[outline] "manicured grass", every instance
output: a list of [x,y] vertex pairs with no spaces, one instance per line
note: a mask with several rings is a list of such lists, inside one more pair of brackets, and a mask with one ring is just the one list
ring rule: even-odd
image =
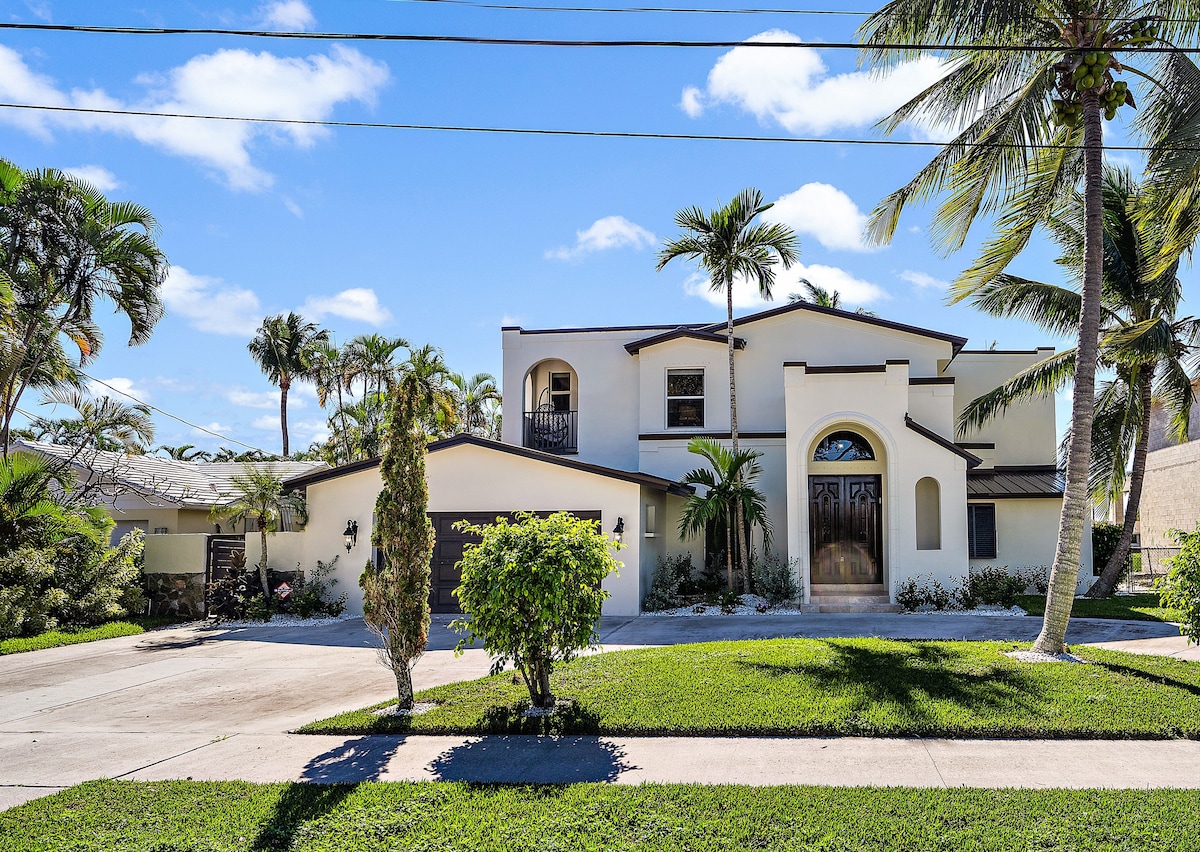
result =
[[146,617],[123,621],[111,622],[91,628],[52,630],[35,636],[0,640],[0,656],[120,637],[140,634],[149,629],[174,623],[174,619],[166,618]]
[[1142,738],[1200,737],[1200,663],[1076,647],[1075,651],[1095,664],[1025,664],[1002,654],[1021,645],[1012,643],[854,639],[774,640],[709,643],[606,653],[583,658],[556,669],[551,681],[556,694],[573,701],[570,707],[547,718],[525,718],[529,694],[511,673],[425,690],[416,699],[438,703],[434,710],[414,717],[378,716],[364,709],[306,725],[301,733],[591,733],[637,735],[849,735],[880,736]]
[[477,786],[443,783],[334,785],[96,781],[0,814],[0,852],[179,850],[277,850],[359,852],[366,850],[444,850],[448,852],[539,852],[543,850],[627,850],[712,852],[738,849],[913,852],[929,850],[1099,852],[1131,852],[1193,849],[1200,834],[1200,792],[1175,790],[1009,790],[648,785],[632,787],[584,784],[561,787]]
[[[1073,603],[1072,617],[1153,621],[1179,623],[1184,617],[1183,611],[1161,607],[1158,593],[1141,593],[1129,595],[1117,595],[1109,598],[1097,599],[1077,597]],[[1046,597],[1042,595],[1023,595],[1017,597],[1016,603],[1033,616],[1044,615]]]

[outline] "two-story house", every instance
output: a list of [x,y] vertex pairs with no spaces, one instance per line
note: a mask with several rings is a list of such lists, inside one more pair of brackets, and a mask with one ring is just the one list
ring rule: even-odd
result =
[[[972,565],[1046,566],[1053,560],[1062,498],[1053,399],[1022,403],[964,442],[955,441],[955,421],[965,405],[1050,353],[1048,349],[1024,351],[968,350],[964,337],[796,302],[735,320],[739,444],[762,452],[762,481],[773,529],[772,552],[793,564],[808,604],[857,591],[857,598],[890,601],[902,579],[925,574],[951,583]],[[601,529],[622,539],[624,571],[609,580],[608,614],[637,614],[659,556],[690,552],[699,564],[706,542],[681,538],[677,529],[688,491],[677,484],[684,473],[703,464],[686,446],[692,436],[730,437],[728,358],[724,324],[550,329],[503,328],[503,441],[493,442],[461,436],[431,444],[427,464],[431,511],[438,536],[433,572],[435,609],[451,609],[463,539],[451,526],[459,518],[481,520],[520,510],[569,510],[601,520]],[[377,463],[366,462],[297,478],[292,484],[307,489],[311,519],[307,534],[332,553],[342,542],[339,521],[330,521],[323,541],[318,518],[343,506],[363,531],[379,488]]]

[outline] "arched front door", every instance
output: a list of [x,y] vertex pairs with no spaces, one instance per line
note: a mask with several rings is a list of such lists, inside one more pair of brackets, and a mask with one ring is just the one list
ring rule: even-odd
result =
[[812,458],[813,474],[809,476],[810,564],[812,584],[880,584],[883,579],[882,516],[883,488],[881,474],[870,472],[878,461],[870,442],[856,432],[838,431],[825,436],[818,444]]

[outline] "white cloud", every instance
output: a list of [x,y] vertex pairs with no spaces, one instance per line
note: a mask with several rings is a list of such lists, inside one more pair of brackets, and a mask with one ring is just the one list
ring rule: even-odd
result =
[[283,196],[282,199],[285,208],[296,217],[300,219],[304,219],[304,210],[294,200],[287,196]]
[[380,303],[375,292],[369,288],[351,288],[330,296],[309,296],[298,312],[319,322],[325,316],[332,315],[377,326],[391,319],[391,312]]
[[[198,56],[162,74],[144,75],[136,80],[149,91],[141,100],[122,101],[98,89],[60,89],[50,78],[32,72],[18,53],[0,44],[0,98],[10,102],[118,110],[124,109],[285,119],[316,120],[328,118],[338,104],[348,100],[371,104],[389,76],[387,66],[339,44],[326,53],[302,58],[228,49]],[[295,125],[263,125],[251,123],[76,113],[42,113],[9,109],[0,119],[48,140],[55,129],[104,132],[127,136],[175,155],[195,159],[218,172],[233,189],[262,190],[270,186],[274,178],[252,161],[251,148],[262,139],[308,148],[330,132],[323,128]]]
[[855,251],[871,251],[875,249],[863,240],[868,218],[844,192],[829,184],[813,182],[779,198],[771,209],[762,214],[763,220],[785,224],[798,233],[814,236],[825,248]]
[[102,193],[108,193],[119,188],[121,184],[114,174],[109,170],[99,165],[82,165],[82,166],[63,168],[62,171],[90,184]]
[[[689,115],[696,117],[709,105],[730,104],[754,115],[762,122],[774,122],[793,134],[823,135],[839,128],[867,127],[889,114],[945,74],[943,62],[927,57],[899,64],[886,76],[860,71],[831,75],[818,50],[810,47],[737,47],[721,56],[710,71],[703,93],[694,87],[685,90],[681,105]],[[801,39],[789,31],[774,29],[747,40],[801,43]]]
[[[327,422],[315,420],[289,420],[289,442],[296,448],[305,447],[313,441],[318,440],[323,440],[330,435]],[[279,433],[281,429],[279,415],[263,415],[252,421],[251,428],[258,430]]]
[[196,437],[211,437],[207,432],[213,432],[224,434],[231,431],[231,427],[223,425],[216,421],[213,421],[205,426],[206,432],[198,429],[192,429],[190,434]]
[[[817,264],[794,264],[787,270],[777,268],[776,281],[773,287],[774,302],[761,299],[755,283],[744,279],[736,280],[734,286],[734,307],[742,309],[761,309],[786,303],[789,292],[803,292],[803,282],[808,281],[829,291],[836,291],[840,294],[843,305],[852,308],[890,299],[890,294],[878,285],[859,279],[840,268]],[[707,276],[695,272],[682,285],[686,294],[702,298],[714,306],[725,308],[726,300],[724,290],[712,291]]]
[[278,0],[260,8],[260,27],[285,31],[305,31],[313,28],[316,23],[316,18],[310,8],[301,0]]
[[280,431],[281,427],[280,419],[278,415],[264,415],[257,418],[251,422],[251,427],[258,430]]
[[252,336],[261,323],[262,309],[257,295],[252,291],[225,284],[220,279],[193,274],[181,266],[172,266],[162,289],[163,300],[168,311],[186,317],[193,328],[210,333],[243,336]]
[[133,379],[122,377],[105,378],[100,381],[92,380],[87,383],[87,390],[93,396],[107,396],[115,398],[123,402],[148,402],[151,394],[143,387],[136,385]]
[[561,246],[545,252],[545,258],[560,260],[575,260],[587,254],[618,248],[628,247],[639,250],[653,246],[657,242],[657,238],[653,233],[621,216],[607,216],[597,220],[587,229],[576,232],[576,241],[573,247]]
[[924,272],[912,270],[905,270],[897,273],[897,277],[913,285],[917,291],[934,290],[944,291],[949,289],[950,283],[946,281],[936,278]]
[[[258,391],[252,391],[240,386],[227,390],[225,394],[226,399],[232,404],[242,407],[271,410],[278,410],[280,403],[280,394],[278,390]],[[294,384],[289,391],[289,410],[296,408],[305,408],[307,404],[304,399],[299,398],[295,391],[299,388],[299,384]]]

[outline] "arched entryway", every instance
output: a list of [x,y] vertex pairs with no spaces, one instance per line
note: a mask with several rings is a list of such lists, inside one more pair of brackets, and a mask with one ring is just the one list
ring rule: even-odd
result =
[[579,392],[578,375],[570,363],[559,359],[548,359],[535,364],[526,374],[524,385],[522,444],[526,447],[556,454],[573,454],[578,452],[578,408]]
[[824,431],[809,448],[808,478],[810,557],[810,580],[813,587],[842,585],[877,586],[883,582],[884,554],[883,528],[885,463],[882,441],[855,427],[839,427]]

